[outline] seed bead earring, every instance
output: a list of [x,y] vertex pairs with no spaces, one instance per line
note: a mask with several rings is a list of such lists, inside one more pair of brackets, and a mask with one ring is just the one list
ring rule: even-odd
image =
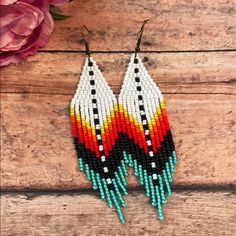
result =
[[82,38],[85,44],[87,55],[76,91],[70,105],[70,116],[72,128],[72,132],[75,146],[77,153],[80,170],[85,172],[88,180],[92,182],[93,189],[99,191],[101,198],[107,201],[109,207],[115,207],[121,222],[126,223],[122,212],[121,207],[125,207],[125,202],[122,195],[127,195],[125,176],[128,175],[122,153],[122,150],[120,142],[122,134],[121,125],[117,101],[112,91],[104,78],[95,61],[90,55],[89,45],[83,34],[83,28],[90,32],[85,25],[81,29]]
[[145,24],[149,21],[145,20],[142,25],[139,38],[134,52],[131,56],[130,62],[127,69],[122,87],[119,97],[119,102],[120,116],[122,121],[125,144],[123,148],[123,153],[126,163],[134,168],[134,175],[139,177],[140,185],[144,185],[146,194],[150,199],[153,206],[157,207],[157,214],[159,219],[163,221],[162,205],[166,203],[166,192],[170,197],[171,193],[170,183],[172,182],[172,174],[175,169],[174,165],[176,164],[177,160],[175,149],[164,103],[163,97],[159,88],[151,78],[138,55]]

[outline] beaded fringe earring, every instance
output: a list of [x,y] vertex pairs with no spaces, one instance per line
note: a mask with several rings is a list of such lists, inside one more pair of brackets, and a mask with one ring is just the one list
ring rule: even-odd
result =
[[162,205],[166,203],[165,192],[170,196],[171,194],[170,182],[172,182],[172,173],[174,172],[177,159],[164,103],[162,94],[159,88],[151,78],[137,54],[140,50],[140,45],[144,27],[148,20],[143,23],[140,33],[140,36],[134,53],[131,57],[119,97],[119,105],[120,115],[123,126],[123,133],[126,133],[124,149],[123,154],[126,164],[134,168],[134,175],[139,177],[140,185],[144,185],[146,194],[150,199],[153,206],[157,207],[157,213],[159,220],[163,220]]
[[115,207],[121,222],[125,222],[121,209],[121,208],[126,206],[122,195],[127,195],[125,178],[128,174],[126,168],[123,158],[122,149],[120,142],[122,134],[121,133],[121,123],[117,101],[115,96],[102,75],[95,62],[90,55],[89,46],[83,35],[82,30],[84,28],[89,32],[85,25],[81,29],[82,37],[86,47],[86,51],[87,55],[78,86],[70,105],[70,113],[73,137],[75,146],[77,153],[80,170],[85,172],[88,180],[92,182],[93,189],[98,190],[100,193],[101,198],[107,201],[109,207]]

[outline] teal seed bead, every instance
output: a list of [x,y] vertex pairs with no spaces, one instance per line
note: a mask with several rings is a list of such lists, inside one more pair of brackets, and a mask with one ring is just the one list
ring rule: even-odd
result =
[[157,202],[156,201],[156,196],[154,187],[153,183],[152,178],[153,177],[149,176],[149,181],[151,192],[151,202],[152,206],[156,206]]
[[112,204],[113,206],[110,194],[108,189],[107,184],[105,179],[102,179],[103,185],[105,192],[108,203],[108,207],[112,208]]
[[93,170],[91,170],[91,178],[94,191],[95,190],[99,189],[98,188],[96,180],[95,175]]
[[123,223],[124,225],[125,221],[123,214],[119,205],[116,198],[114,193],[113,190],[110,190],[110,192],[112,199],[117,211],[119,219],[120,219],[121,223]]
[[157,208],[158,214],[158,219],[161,221],[164,219],[161,205],[162,204],[158,204]]
[[174,161],[175,165],[177,163],[177,159],[176,152],[174,150],[172,154]]
[[170,167],[172,174],[175,170],[173,162],[172,157],[170,155],[169,160]]
[[121,182],[125,187],[127,185],[125,177],[122,175],[121,177],[120,175],[122,182]]
[[128,195],[128,194],[125,187],[124,187],[120,181],[117,181],[118,186],[119,186],[122,191],[124,195]]
[[129,162],[129,158],[128,160],[127,154],[124,150],[123,153],[123,155],[125,163],[128,164]]
[[150,197],[150,191],[149,187],[147,174],[146,170],[142,171],[144,172],[144,183],[146,192],[146,196],[149,197]]
[[113,178],[112,180],[113,184],[118,198],[120,202],[122,207],[125,207],[126,205],[124,200],[120,192],[115,180]]
[[105,199],[105,195],[103,189],[100,177],[98,173],[96,173],[96,178],[100,192],[101,199]]
[[158,175],[159,185],[160,194],[161,198],[161,203],[163,204],[167,203],[166,202],[164,191],[163,182],[161,175]]
[[137,162],[136,160],[133,161],[134,171],[134,176],[138,176],[139,174]]
[[167,193],[170,197],[172,195],[169,183],[166,172],[167,171],[163,170],[163,175],[166,186],[167,192]]
[[91,177],[89,168],[88,164],[85,164],[85,168],[86,176],[88,180],[91,180]]
[[170,169],[169,164],[170,163],[166,163],[166,171],[169,182],[172,182],[172,178]]
[[143,185],[144,183],[143,177],[143,173],[142,166],[140,165],[138,166],[139,170],[139,175],[140,185]]
[[127,173],[126,167],[123,159],[121,162],[121,164],[122,170],[125,176],[128,176],[128,171]]
[[122,224],[125,224],[125,220],[122,212],[119,208],[117,211],[119,219]]
[[121,179],[123,184],[126,185],[126,181],[124,175],[124,174],[121,167],[119,165],[118,170],[119,176]]
[[161,203],[160,195],[158,186],[155,186],[155,190],[157,198],[157,211],[159,220],[163,220],[163,215]]
[[133,162],[131,154],[128,155],[129,162],[128,166],[131,167],[133,166]]
[[127,184],[125,179],[123,175],[123,179],[121,175],[120,177],[116,171],[114,174],[117,181],[118,181],[124,184],[125,187]]
[[79,158],[78,161],[79,161],[79,165],[80,171],[83,171],[84,169],[83,161],[82,158]]

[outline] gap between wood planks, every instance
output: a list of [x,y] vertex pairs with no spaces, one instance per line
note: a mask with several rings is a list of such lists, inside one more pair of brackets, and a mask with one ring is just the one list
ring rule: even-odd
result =
[[[28,189],[1,189],[1,195],[17,194],[28,195],[32,196],[33,197],[40,195],[65,195],[84,194],[99,195],[98,192],[91,189],[86,188],[78,189],[51,189],[53,190],[47,189],[38,189],[30,188]],[[189,192],[195,191],[200,192],[207,192],[205,193],[212,192],[228,192],[232,194],[236,194],[236,185],[234,184],[224,184],[220,185],[187,185],[189,186],[182,185],[178,185],[172,186],[172,193]],[[129,192],[129,193],[136,192],[141,192],[145,193],[142,187],[126,187]]]

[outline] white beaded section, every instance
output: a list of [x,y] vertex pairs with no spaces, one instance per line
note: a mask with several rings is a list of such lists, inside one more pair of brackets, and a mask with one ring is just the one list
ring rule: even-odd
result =
[[[128,110],[128,113],[133,115],[137,119],[139,123],[143,123],[140,116],[145,114],[147,117],[147,123],[149,123],[153,116],[159,106],[159,102],[163,99],[163,97],[159,88],[151,78],[143,64],[138,55],[137,54],[138,62],[136,65],[134,62],[134,53],[131,56],[130,62],[127,69],[122,87],[118,100],[119,104],[123,104],[124,108]],[[143,105],[145,109],[145,113],[139,109],[139,105]],[[138,101],[138,95],[142,95],[143,99]],[[139,77],[140,82],[135,82],[135,77]],[[139,73],[135,73],[134,70],[135,68],[139,69]],[[141,91],[137,91],[137,86],[141,86]],[[135,105],[135,110],[134,108]]]
[[[80,80],[76,90],[76,92],[70,104],[75,107],[76,112],[84,119],[91,124],[92,127],[94,127],[94,118],[99,118],[100,122],[100,125],[102,125],[109,115],[112,110],[114,105],[117,101],[113,92],[107,83],[92,57],[90,57],[90,60],[93,64],[93,66],[88,66],[88,58],[86,58],[80,78]],[[93,114],[93,109],[98,108],[98,114]],[[94,95],[90,93],[93,88],[96,92]],[[91,85],[89,81],[93,79],[95,84]],[[94,75],[90,75],[88,71],[93,71]],[[92,103],[92,99],[96,99],[96,103]]]

